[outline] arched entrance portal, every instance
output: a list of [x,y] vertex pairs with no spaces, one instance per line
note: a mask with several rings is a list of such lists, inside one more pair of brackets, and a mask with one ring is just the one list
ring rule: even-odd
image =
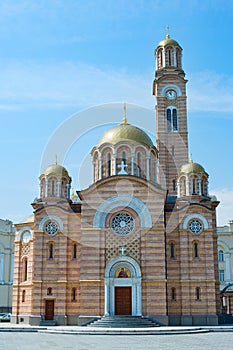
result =
[[120,256],[109,263],[106,268],[105,273],[105,315],[111,315],[109,316],[120,315],[142,316],[141,295],[141,272],[139,264],[133,259],[129,257],[124,256]]

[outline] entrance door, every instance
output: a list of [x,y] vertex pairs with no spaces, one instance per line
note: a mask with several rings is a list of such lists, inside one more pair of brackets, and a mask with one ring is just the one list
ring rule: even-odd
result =
[[132,287],[115,287],[115,315],[132,315]]
[[53,320],[54,316],[54,300],[46,300],[45,303],[45,320]]

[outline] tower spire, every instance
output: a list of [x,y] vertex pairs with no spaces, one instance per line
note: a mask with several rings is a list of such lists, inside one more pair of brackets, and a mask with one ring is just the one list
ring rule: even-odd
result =
[[166,39],[170,39],[170,28],[168,24],[166,27]]
[[127,124],[126,110],[126,103],[124,103],[124,116],[122,120],[122,124]]

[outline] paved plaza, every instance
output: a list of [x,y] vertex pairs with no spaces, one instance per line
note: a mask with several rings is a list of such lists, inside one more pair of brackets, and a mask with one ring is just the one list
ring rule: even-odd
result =
[[143,336],[137,335],[127,336],[123,335],[119,336],[107,335],[82,335],[52,334],[41,333],[7,332],[0,332],[0,350],[4,349],[11,350],[39,350],[43,349],[48,350],[70,349],[85,350],[92,350],[90,349],[101,350],[122,350],[126,349],[141,350],[166,350],[170,349],[175,350],[210,350],[225,348],[231,349],[233,342],[233,332],[220,332],[210,333],[190,334],[180,335],[176,334],[172,335],[147,335]]

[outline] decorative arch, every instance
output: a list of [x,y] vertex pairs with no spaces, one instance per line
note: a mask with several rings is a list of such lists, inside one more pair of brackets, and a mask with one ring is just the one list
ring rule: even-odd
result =
[[125,266],[126,264],[129,269],[133,278],[140,277],[141,277],[141,270],[139,264],[132,258],[125,256],[121,256],[112,260],[107,266],[105,272],[105,278],[112,277],[116,276],[115,275],[116,270],[123,265]]
[[32,237],[32,231],[30,227],[29,226],[25,226],[21,228],[18,232],[17,236],[17,240],[21,240],[22,236],[25,231],[29,231]]
[[59,230],[62,231],[63,231],[64,227],[62,220],[58,217],[54,215],[51,215],[44,217],[41,221],[39,225],[39,230],[43,231],[44,227],[44,224],[48,221],[56,221],[59,226]]
[[[107,266],[105,272],[105,315],[115,315],[115,287],[130,287],[132,291],[132,316],[142,316],[141,287],[141,270],[139,264],[133,259],[129,257],[123,255],[119,257],[112,260]],[[116,278],[116,271],[122,267],[127,268],[130,272],[130,277],[126,278]]]
[[96,228],[105,228],[106,218],[108,214],[109,213],[114,209],[118,207],[128,207],[134,210],[138,215],[140,220],[141,228],[151,228],[152,226],[152,220],[151,215],[148,209],[144,203],[139,199],[134,197],[128,196],[114,196],[110,198],[109,198],[102,203],[97,210],[95,214],[94,219],[93,226]]
[[185,219],[183,223],[183,229],[187,229],[188,227],[188,222],[192,219],[200,219],[198,220],[202,221],[204,228],[206,231],[208,228],[208,223],[205,217],[199,214],[192,214],[188,215]]

